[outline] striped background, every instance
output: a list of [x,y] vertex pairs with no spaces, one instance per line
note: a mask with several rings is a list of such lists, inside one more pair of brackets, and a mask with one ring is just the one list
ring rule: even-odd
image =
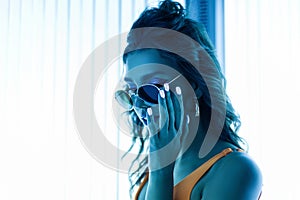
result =
[[[155,5],[157,1],[129,0],[51,0],[0,0],[0,164],[0,199],[10,200],[25,199],[65,199],[79,200],[94,199],[129,199],[127,175],[118,173],[105,167],[92,158],[82,145],[76,131],[72,111],[72,97],[76,77],[83,62],[94,49],[109,38],[117,34],[128,30],[133,22],[146,5]],[[296,0],[225,0],[225,56],[226,74],[228,81],[228,91],[234,105],[241,115],[243,124],[241,134],[248,140],[250,148],[249,152],[257,161],[263,171],[264,179],[263,199],[300,199],[300,178],[298,158],[299,135],[300,91],[299,87],[300,63],[298,54],[300,43],[300,2]],[[108,136],[115,145],[120,145],[120,135],[113,129],[114,124],[106,123],[106,111],[99,107],[98,120],[105,124]],[[109,80],[104,80],[104,90],[109,87]],[[105,98],[101,102],[105,105]]]

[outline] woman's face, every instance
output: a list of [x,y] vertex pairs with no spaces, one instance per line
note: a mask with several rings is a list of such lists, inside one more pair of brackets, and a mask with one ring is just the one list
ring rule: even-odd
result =
[[[150,49],[147,50],[139,51],[128,54],[125,67],[124,76],[124,80],[126,84],[129,91],[135,92],[137,88],[145,84],[153,84],[163,86],[166,82],[169,85],[170,91],[175,93],[176,87],[180,87],[183,96],[184,106],[185,113],[191,112],[192,108],[188,108],[194,105],[193,98],[195,96],[194,92],[188,81],[174,68],[178,68],[177,64],[173,61],[161,56],[159,51]],[[132,98],[134,109],[140,119],[145,122],[146,112],[147,106],[143,106],[143,102],[142,104],[139,97],[135,99],[136,95],[133,95]],[[157,115],[159,109],[157,105],[153,105],[152,108],[154,116]]]
[[133,83],[139,86],[143,84],[149,84],[147,83],[158,84],[163,84],[171,80],[176,77],[180,73],[174,69],[175,63],[160,56],[159,52],[155,50],[142,50],[144,51],[134,52],[128,55],[126,60],[124,80],[129,84]]

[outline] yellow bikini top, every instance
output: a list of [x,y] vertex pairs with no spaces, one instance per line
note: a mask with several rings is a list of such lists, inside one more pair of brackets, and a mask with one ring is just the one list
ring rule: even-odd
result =
[[[190,198],[191,193],[195,185],[211,167],[221,158],[234,151],[230,148],[226,148],[220,153],[214,156],[207,161],[187,176],[180,182],[174,186],[173,194],[173,200],[189,200]],[[149,177],[149,175],[147,172],[144,179],[140,185],[138,190],[135,196],[135,200],[138,200],[138,197],[142,189],[147,182]],[[237,151],[243,151],[241,150],[237,149],[239,150]]]

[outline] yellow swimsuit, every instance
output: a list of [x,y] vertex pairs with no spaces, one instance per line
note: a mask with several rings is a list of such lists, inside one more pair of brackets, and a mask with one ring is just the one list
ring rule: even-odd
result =
[[[173,200],[189,200],[192,190],[197,182],[201,179],[206,172],[221,158],[234,151],[230,148],[226,148],[228,149],[225,149],[220,153],[214,156],[186,177],[180,182],[176,185],[174,187],[173,194]],[[147,173],[144,179],[140,185],[138,190],[135,196],[135,200],[138,200],[138,197],[142,189],[147,182],[149,177]],[[237,149],[239,150],[237,151],[243,151],[241,150]]]

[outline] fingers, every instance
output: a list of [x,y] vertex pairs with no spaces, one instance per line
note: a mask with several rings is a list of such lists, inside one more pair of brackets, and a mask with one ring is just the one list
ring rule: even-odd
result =
[[167,83],[165,84],[164,85],[166,96],[166,103],[167,107],[166,108],[167,114],[169,117],[169,119],[168,130],[173,130],[175,122],[175,112],[172,98],[171,97],[171,93],[169,89],[169,85]]
[[156,130],[157,130],[154,120],[152,108],[148,107],[150,108],[147,108],[147,112],[146,119],[147,123],[146,125],[148,129],[150,137],[151,136],[152,136],[156,134]]
[[183,117],[183,122],[180,128],[181,135],[180,136],[181,150],[179,156],[180,156],[187,150],[191,143],[190,143],[189,139],[191,139],[189,133],[188,135],[189,131],[189,127],[190,119],[189,115],[187,115]]
[[184,141],[187,137],[188,130],[190,119],[189,115],[185,115],[187,116],[183,117],[183,123],[181,127],[182,136],[181,137],[181,141]]
[[171,92],[167,85],[165,85],[165,90],[161,89],[159,93],[157,108],[159,109],[157,110],[153,107],[147,109],[147,115],[146,122],[147,128],[149,132],[150,138],[150,146],[149,150],[152,152],[165,146],[170,143],[174,146],[174,150],[178,150],[179,153],[182,148],[182,141],[185,141],[188,134],[188,125],[190,120],[189,116],[185,115],[184,106],[181,88],[180,87],[176,87],[175,91]]
[[158,132],[156,136],[155,129],[154,120],[152,110],[149,106],[149,108],[147,108],[147,114],[146,118],[147,122],[147,126],[146,126],[148,130],[149,134],[150,141],[149,145],[150,143],[150,149],[149,147],[150,152],[156,151],[156,146],[159,145],[158,141],[158,134],[159,136]]
[[[152,111],[151,108],[147,110],[149,117],[147,125],[151,130],[157,130],[155,131],[167,133],[163,135],[166,137],[170,136],[173,137],[178,133],[182,134],[180,133],[184,132],[183,122],[184,120],[184,108],[183,101],[182,92],[180,87],[176,87],[175,92],[171,92],[168,85],[166,83],[164,86],[165,90],[160,90],[158,99],[159,105],[158,116],[157,113],[152,115]],[[157,116],[154,119],[153,115]],[[153,131],[152,132],[152,134],[156,134]]]
[[160,93],[164,95],[160,95],[159,99],[160,109],[160,127],[163,128],[168,128],[166,129],[175,133],[180,130],[180,128],[183,122],[184,114],[184,110],[182,92],[180,87],[176,87],[175,91],[173,92],[169,91],[169,87],[166,83],[164,86],[165,90],[161,90]]
[[176,130],[180,130],[181,127],[183,123],[184,113],[183,99],[182,95],[181,88],[177,86],[175,89],[176,94],[173,97],[173,102],[175,113],[175,122],[174,127],[175,125]]
[[164,90],[160,90],[160,94],[158,99],[159,105],[159,127],[162,131],[162,129],[167,129],[168,131],[169,121],[169,117],[167,109],[166,95]]

